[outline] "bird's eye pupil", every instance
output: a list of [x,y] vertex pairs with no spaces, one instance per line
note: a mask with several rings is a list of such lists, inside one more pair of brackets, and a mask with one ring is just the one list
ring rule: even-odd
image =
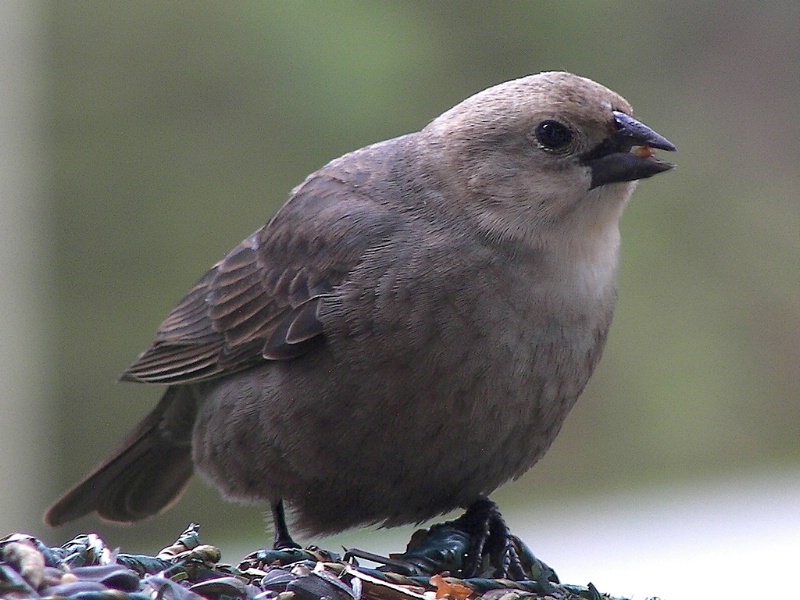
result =
[[536,127],[535,134],[536,139],[542,148],[553,151],[562,150],[568,147],[572,141],[573,137],[572,131],[566,126],[554,120],[545,120]]

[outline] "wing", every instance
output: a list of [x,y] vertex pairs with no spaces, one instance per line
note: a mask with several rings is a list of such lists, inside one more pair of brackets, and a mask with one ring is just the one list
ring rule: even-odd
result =
[[322,299],[343,282],[367,249],[386,240],[395,228],[396,213],[391,213],[364,193],[364,178],[356,178],[356,185],[321,171],[297,188],[290,199],[267,225],[246,239],[208,272],[162,323],[152,344],[122,376],[123,380],[171,384],[203,381],[242,370],[263,362],[296,358],[324,341],[324,327],[317,314]]

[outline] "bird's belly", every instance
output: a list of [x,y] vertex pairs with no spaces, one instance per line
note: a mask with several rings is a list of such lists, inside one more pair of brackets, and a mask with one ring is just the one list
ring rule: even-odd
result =
[[270,501],[282,498],[295,508],[299,526],[313,532],[331,532],[370,522],[394,524],[420,521],[471,502],[531,467],[547,450],[585,384],[594,365],[597,332],[581,327],[569,328],[560,323],[532,323],[521,315],[489,328],[477,327],[471,339],[457,339],[463,328],[439,328],[436,333],[442,343],[416,345],[413,353],[398,339],[375,345],[367,361],[357,338],[336,340],[336,344],[294,361],[274,362],[217,383],[200,413],[194,434],[194,458],[198,469],[230,498],[244,502]]

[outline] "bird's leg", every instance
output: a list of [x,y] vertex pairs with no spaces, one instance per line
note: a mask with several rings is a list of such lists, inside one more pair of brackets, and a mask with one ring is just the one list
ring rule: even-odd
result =
[[237,567],[241,571],[247,571],[252,568],[262,569],[277,562],[287,564],[308,558],[308,553],[302,550],[301,546],[294,542],[290,534],[286,521],[284,506],[282,500],[273,501],[270,505],[275,533],[272,549],[263,549],[252,552],[245,556]]
[[277,550],[293,548],[301,548],[291,537],[286,521],[284,506],[282,499],[271,503],[271,509],[275,531],[273,549]]
[[261,569],[276,563],[287,564],[308,558],[308,552],[302,550],[301,546],[294,542],[290,534],[286,521],[284,506],[282,499],[270,503],[271,511],[275,532],[273,545],[271,549],[263,549],[252,552],[245,556],[237,567],[241,571],[246,571],[252,568]]

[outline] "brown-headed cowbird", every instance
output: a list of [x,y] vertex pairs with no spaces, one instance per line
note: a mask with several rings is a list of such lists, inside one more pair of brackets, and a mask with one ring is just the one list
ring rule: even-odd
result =
[[593,372],[605,345],[616,297],[620,217],[637,181],[672,168],[650,149],[674,150],[672,143],[631,117],[631,107],[622,97],[595,82],[568,73],[548,72],[503,83],[470,97],[416,132],[360,149],[330,162],[304,180],[272,219],[215,265],[163,322],[151,347],[122,375],[125,380],[167,385],[164,397],[115,452],[49,510],[46,521],[55,526],[93,511],[114,522],[131,522],[155,515],[175,502],[195,470],[231,501],[272,505],[278,547],[292,544],[284,518],[283,500],[291,507],[297,526],[308,533],[325,534],[365,524],[395,525],[420,521],[481,500],[506,481],[521,476],[545,453]]

